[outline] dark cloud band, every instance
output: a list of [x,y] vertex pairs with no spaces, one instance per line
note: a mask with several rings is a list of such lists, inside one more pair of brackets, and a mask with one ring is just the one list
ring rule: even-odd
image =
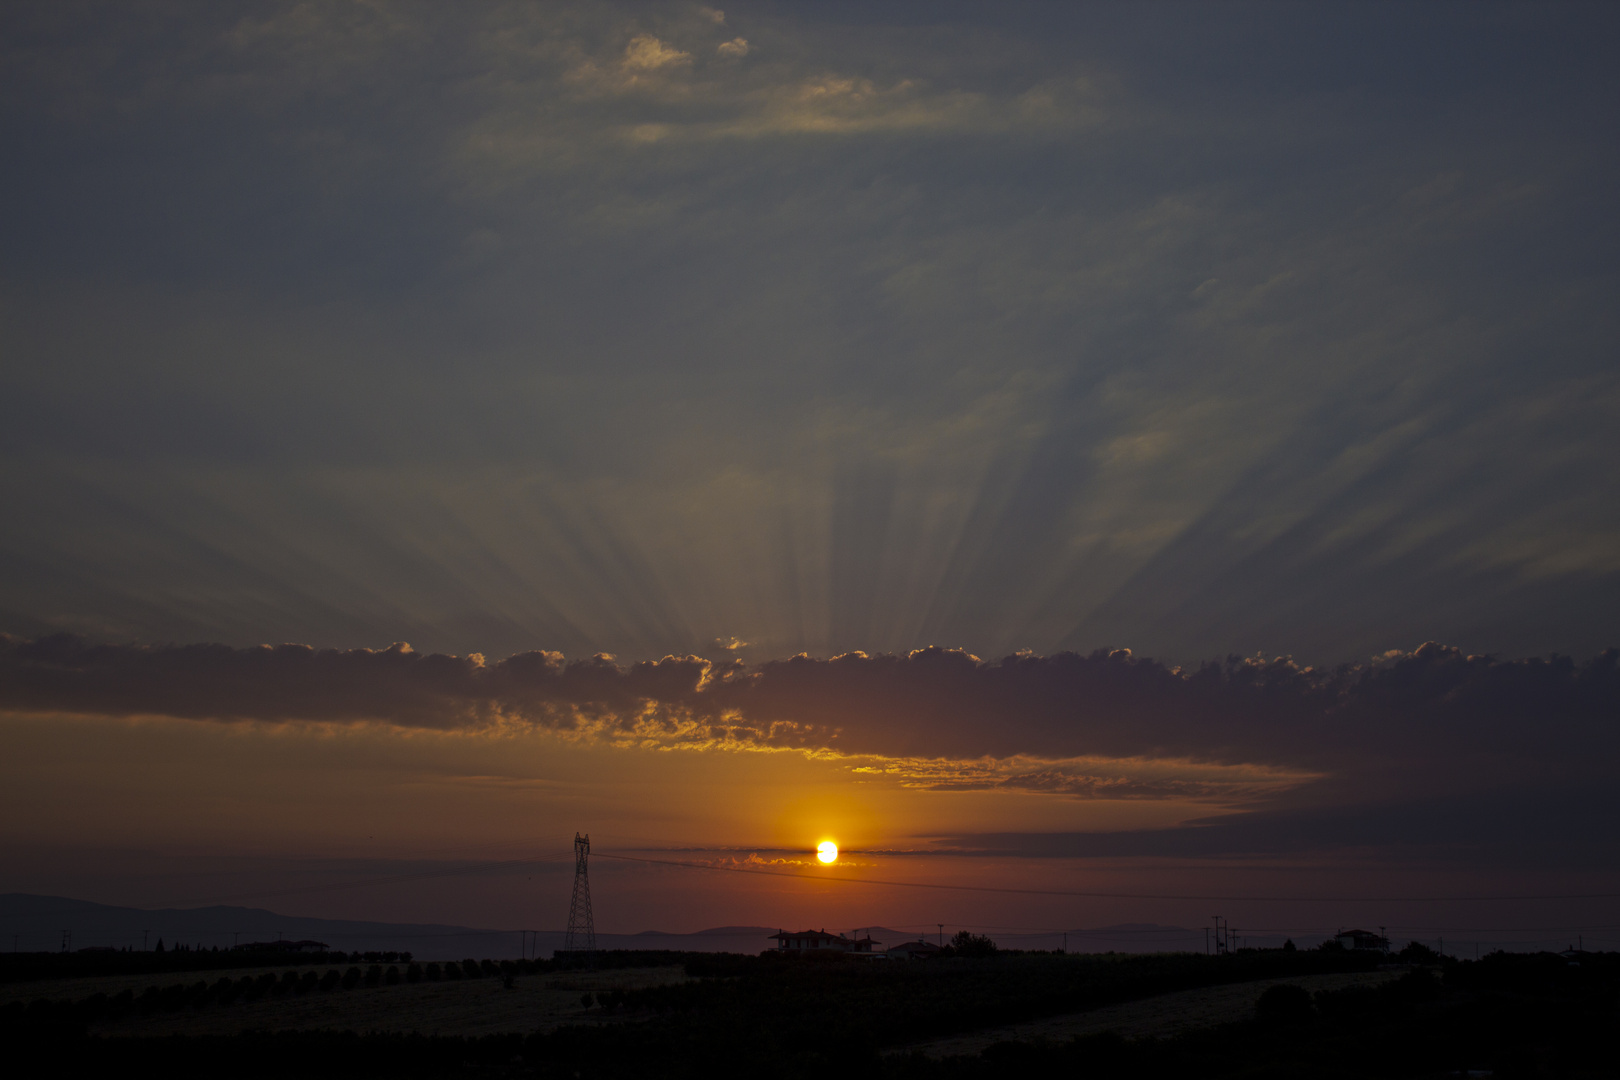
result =
[[823,660],[803,655],[753,666],[686,656],[620,666],[607,654],[570,662],[555,652],[526,652],[489,664],[482,657],[416,653],[407,646],[339,651],[287,645],[241,649],[220,645],[100,645],[62,634],[34,640],[0,638],[0,710],[281,722],[373,722],[450,731],[507,721],[569,730],[587,725],[632,735],[835,749],[846,753],[938,757],[1081,754],[1286,763],[1421,763],[1442,757],[1503,755],[1519,760],[1613,760],[1620,710],[1620,652],[1611,649],[1582,664],[1566,657],[1505,661],[1435,645],[1330,669],[1303,668],[1289,659],[1229,659],[1183,670],[1119,650],[1041,656],[1021,654],[987,662],[960,650],[929,648],[903,655],[851,653]]

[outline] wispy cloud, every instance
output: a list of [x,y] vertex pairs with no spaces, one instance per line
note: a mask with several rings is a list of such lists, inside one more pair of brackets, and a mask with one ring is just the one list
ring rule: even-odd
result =
[[1216,765],[1192,760],[1133,758],[1116,759],[1094,758],[1044,759],[1027,754],[1003,759],[890,758],[855,766],[854,772],[896,780],[903,786],[934,791],[1019,791],[1084,799],[1175,800],[1230,803],[1257,801],[1319,778],[1321,774],[1253,766]]

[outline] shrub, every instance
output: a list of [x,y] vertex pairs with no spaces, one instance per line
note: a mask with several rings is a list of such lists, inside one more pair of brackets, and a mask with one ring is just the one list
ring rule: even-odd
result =
[[1397,958],[1403,963],[1416,964],[1439,964],[1442,958],[1438,952],[1416,941],[1411,941],[1397,954]]

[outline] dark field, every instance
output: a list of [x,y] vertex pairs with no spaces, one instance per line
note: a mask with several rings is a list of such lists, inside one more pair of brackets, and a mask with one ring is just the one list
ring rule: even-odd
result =
[[63,1069],[124,1071],[154,1068],[168,1075],[519,1076],[558,1077],[875,1077],[924,1080],[991,1076],[1202,1077],[1436,1077],[1486,1069],[1496,1076],[1616,1077],[1620,955],[1589,955],[1576,966],[1559,956],[1498,954],[1476,961],[1379,968],[1378,957],[1328,952],[1243,951],[1233,955],[1078,956],[1015,954],[906,963],[697,954],[604,954],[594,971],[552,962],[457,964],[457,977],[410,964],[209,972],[209,978],[138,988],[139,976],[109,974],[1,985],[0,1023],[12,1048],[59,1057]]

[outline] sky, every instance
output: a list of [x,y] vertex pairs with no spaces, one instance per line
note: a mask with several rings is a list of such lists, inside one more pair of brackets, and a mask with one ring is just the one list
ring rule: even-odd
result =
[[[165,907],[228,899],[300,914],[554,928],[566,919],[573,833],[593,835],[598,926],[622,932],[744,925],[1075,927],[1137,921],[1199,926],[1213,911],[1269,927],[1619,928],[1620,760],[1620,377],[1617,12],[1601,4],[870,4],[174,3],[7,4],[0,25],[0,889]],[[830,868],[810,854],[826,838],[846,851]]]

